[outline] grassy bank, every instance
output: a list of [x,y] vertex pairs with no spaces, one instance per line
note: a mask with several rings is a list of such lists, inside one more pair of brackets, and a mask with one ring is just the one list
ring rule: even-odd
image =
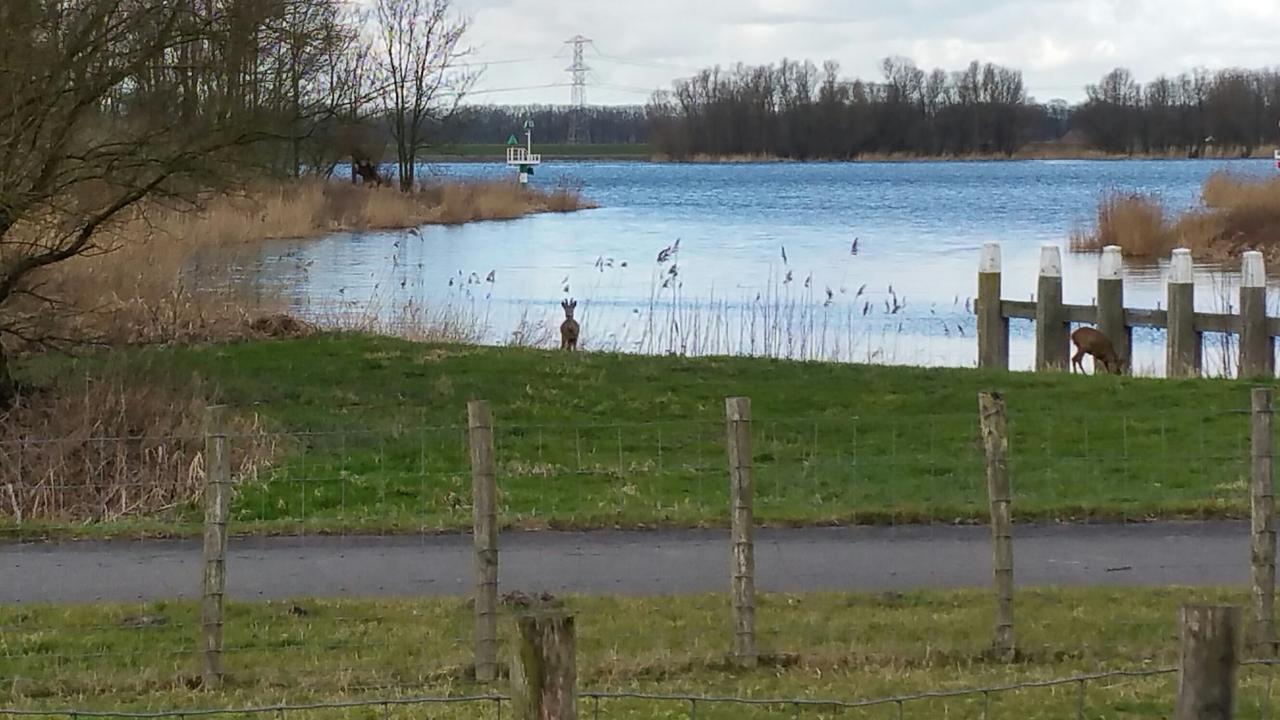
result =
[[[761,595],[757,612],[761,668],[733,670],[727,653],[731,640],[727,596],[664,598],[564,598],[577,617],[579,687],[596,691],[639,691],[764,698],[863,699],[1022,682],[1110,670],[1165,668],[1177,664],[1176,611],[1181,602],[1248,602],[1244,592],[1169,588],[1157,590],[1019,590],[1018,662],[1007,666],[989,657],[992,599],[982,591],[869,594]],[[231,603],[225,622],[227,686],[218,692],[198,691],[197,606],[186,602],[83,606],[9,606],[0,609],[5,654],[0,655],[0,707],[126,709],[199,708],[413,696],[457,696],[506,691],[506,683],[477,687],[470,678],[472,610],[459,600],[327,601],[301,599],[282,603]],[[1175,675],[1115,679],[1089,684],[1084,697],[1086,717],[1167,716],[1174,695]],[[1076,718],[1079,686],[1071,685],[995,693],[988,699],[993,717]],[[468,705],[309,711],[288,717],[418,717],[497,717],[493,703]],[[687,717],[688,703],[603,699],[602,718]],[[913,701],[904,707],[906,717],[978,717],[985,702],[981,696]],[[1269,686],[1266,668],[1246,667],[1240,672],[1239,717],[1256,717]],[[793,708],[701,704],[697,717],[774,717]],[[868,711],[867,717],[897,717],[893,704]],[[509,648],[511,621],[502,617],[500,644]],[[805,717],[831,717],[830,708],[810,708]],[[583,700],[583,715],[592,716],[593,703]]]
[[[742,394],[753,398],[757,519],[775,525],[857,522],[978,521],[987,515],[975,395],[986,388],[1005,391],[1010,414],[1015,517],[1057,520],[1235,516],[1247,514],[1248,386],[1230,381],[1142,379],[791,362],[744,358],[676,358],[422,344],[342,334],[283,341],[129,351],[81,360],[31,359],[22,369],[29,382],[74,397],[95,379],[119,388],[116,403],[127,409],[137,384],[167,389],[189,419],[177,428],[200,427],[191,409],[203,402],[226,402],[241,424],[233,439],[241,486],[233,504],[236,532],[333,531],[417,531],[468,527],[471,521],[465,402],[484,397],[494,406],[502,522],[517,527],[624,527],[724,525],[728,512],[723,423],[724,396]],[[152,459],[201,454],[198,432],[163,433],[146,440],[90,440],[105,433],[93,425],[67,427],[50,420],[8,435],[0,468],[14,490],[0,502],[7,534],[197,533],[199,472],[151,472]],[[124,411],[108,434],[139,435]],[[164,502],[145,502],[138,490],[158,486]],[[23,464],[50,468],[39,478],[14,472]]]
[[1093,227],[1076,231],[1071,238],[1071,248],[1078,251],[1096,251],[1108,245],[1118,245],[1126,256],[1142,258],[1165,258],[1176,247],[1189,248],[1198,260],[1222,261],[1252,249],[1261,250],[1271,262],[1280,259],[1280,177],[1261,180],[1242,178],[1219,172],[1206,179],[1202,186],[1200,206],[1182,214],[1171,216],[1158,196],[1152,195],[1112,192],[1102,198]]

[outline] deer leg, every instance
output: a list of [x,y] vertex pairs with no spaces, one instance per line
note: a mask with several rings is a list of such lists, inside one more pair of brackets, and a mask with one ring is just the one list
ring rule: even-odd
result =
[[1079,368],[1081,374],[1084,374],[1082,359],[1085,354],[1083,350],[1078,350],[1072,358],[1072,369],[1073,375],[1077,368]]

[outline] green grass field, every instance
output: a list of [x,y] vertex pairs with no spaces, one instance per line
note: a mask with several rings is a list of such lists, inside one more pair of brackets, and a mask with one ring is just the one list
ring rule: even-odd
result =
[[[763,595],[757,613],[762,664],[754,670],[734,670],[727,655],[731,634],[726,597],[564,599],[577,616],[579,687],[591,691],[633,691],[763,698],[867,699],[937,690],[994,686],[1111,670],[1158,669],[1177,665],[1176,608],[1183,602],[1247,602],[1243,592],[1167,588],[1158,590],[1020,591],[1017,601],[1019,661],[1007,666],[989,656],[992,601],[984,591],[877,594]],[[200,664],[194,651],[199,616],[193,603],[154,603],[124,606],[11,606],[0,608],[0,708],[183,709],[415,696],[457,696],[507,691],[506,681],[484,688],[471,680],[471,612],[461,600],[374,601],[298,601],[231,604],[225,625],[227,686],[216,692],[196,690]],[[1114,678],[1085,685],[1085,717],[1168,717],[1176,677],[1169,674],[1142,678]],[[988,718],[1076,718],[1079,685],[992,693]],[[980,696],[914,701],[903,705],[903,718],[980,717],[984,699]],[[599,717],[622,718],[688,717],[688,703],[603,699]],[[1240,671],[1239,717],[1260,717],[1274,669],[1247,666]],[[388,709],[391,717],[498,717],[492,702],[467,705]],[[793,717],[795,708],[701,704],[698,718]],[[362,709],[289,713],[288,717],[385,717],[377,705]],[[862,712],[844,711],[842,717],[899,718],[893,704]],[[830,708],[810,708],[799,717],[832,718]],[[512,622],[503,616],[500,643],[508,648]],[[583,700],[582,717],[594,717],[591,700]]]
[[[652,147],[646,143],[622,144],[587,143],[579,144],[555,143],[535,143],[534,150],[546,159],[635,159],[648,160],[653,153]],[[503,143],[469,144],[445,145],[429,148],[425,157],[429,159],[438,157],[476,159],[492,159],[496,160],[505,158],[507,145]]]
[[[467,400],[488,399],[495,419],[501,521],[508,526],[578,528],[725,525],[728,513],[723,397],[738,394],[752,397],[757,519],[774,525],[982,520],[988,511],[978,431],[977,392],[988,389],[1004,391],[1010,418],[1010,461],[1017,519],[1124,519],[1247,515],[1249,385],[1232,381],[1139,379],[788,362],[763,359],[651,357],[415,344],[389,338],[323,336],[303,340],[144,350],[73,361],[46,359],[24,366],[30,381],[74,389],[85,374],[130,377],[182,387],[197,378],[207,394],[276,433],[277,454],[270,466],[243,480],[233,504],[234,531],[413,531],[470,527],[470,481],[465,429]],[[199,508],[182,505],[159,514],[99,524],[4,520],[7,534],[31,535],[50,528],[77,534],[198,533]],[[67,483],[96,481],[72,476]]]

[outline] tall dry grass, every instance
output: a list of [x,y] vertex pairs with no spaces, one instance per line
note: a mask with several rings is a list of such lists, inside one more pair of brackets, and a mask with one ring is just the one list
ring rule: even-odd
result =
[[1166,257],[1173,248],[1188,247],[1196,257],[1203,260],[1219,261],[1234,257],[1247,250],[1257,249],[1272,259],[1280,258],[1280,177],[1259,180],[1217,171],[1208,177],[1201,187],[1201,205],[1171,219],[1158,197],[1151,195],[1112,192],[1102,197],[1093,227],[1073,231],[1070,246],[1076,251],[1095,251],[1107,245],[1118,245],[1126,256],[1145,258]]
[[[205,405],[198,383],[182,389],[157,384],[147,378],[108,377],[84,380],[78,387],[63,387],[31,395],[0,416],[0,517],[17,524],[34,521],[82,522],[148,516],[188,507],[202,495],[205,476],[203,437]],[[252,417],[233,416],[228,431],[238,438],[232,445],[232,474],[238,479],[249,479],[277,453],[279,442]]]
[[258,185],[238,193],[205,197],[198,204],[178,206],[154,203],[138,209],[102,235],[94,252],[51,267],[36,280],[43,296],[59,299],[56,313],[37,301],[18,308],[30,322],[41,324],[31,334],[110,344],[201,341],[238,338],[253,334],[251,320],[281,310],[279,299],[264,295],[242,269],[254,261],[262,240],[316,237],[343,230],[382,229],[518,218],[532,213],[565,212],[592,207],[577,188],[565,185],[548,191],[520,187],[510,182],[436,182],[410,193],[333,182],[303,181]]

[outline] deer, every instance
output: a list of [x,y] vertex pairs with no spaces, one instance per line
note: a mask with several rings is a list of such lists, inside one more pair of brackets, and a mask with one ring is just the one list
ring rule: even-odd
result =
[[1123,364],[1109,338],[1097,329],[1090,327],[1081,327],[1071,333],[1071,340],[1078,350],[1072,358],[1072,373],[1079,367],[1080,373],[1085,374],[1082,361],[1084,356],[1088,354],[1094,358],[1095,372],[1099,362],[1105,370],[1114,374],[1121,374]]
[[580,332],[580,327],[578,323],[574,318],[574,312],[577,306],[576,300],[571,299],[562,301],[561,305],[564,310],[566,318],[560,326],[561,342],[561,350],[573,351],[576,350]]

